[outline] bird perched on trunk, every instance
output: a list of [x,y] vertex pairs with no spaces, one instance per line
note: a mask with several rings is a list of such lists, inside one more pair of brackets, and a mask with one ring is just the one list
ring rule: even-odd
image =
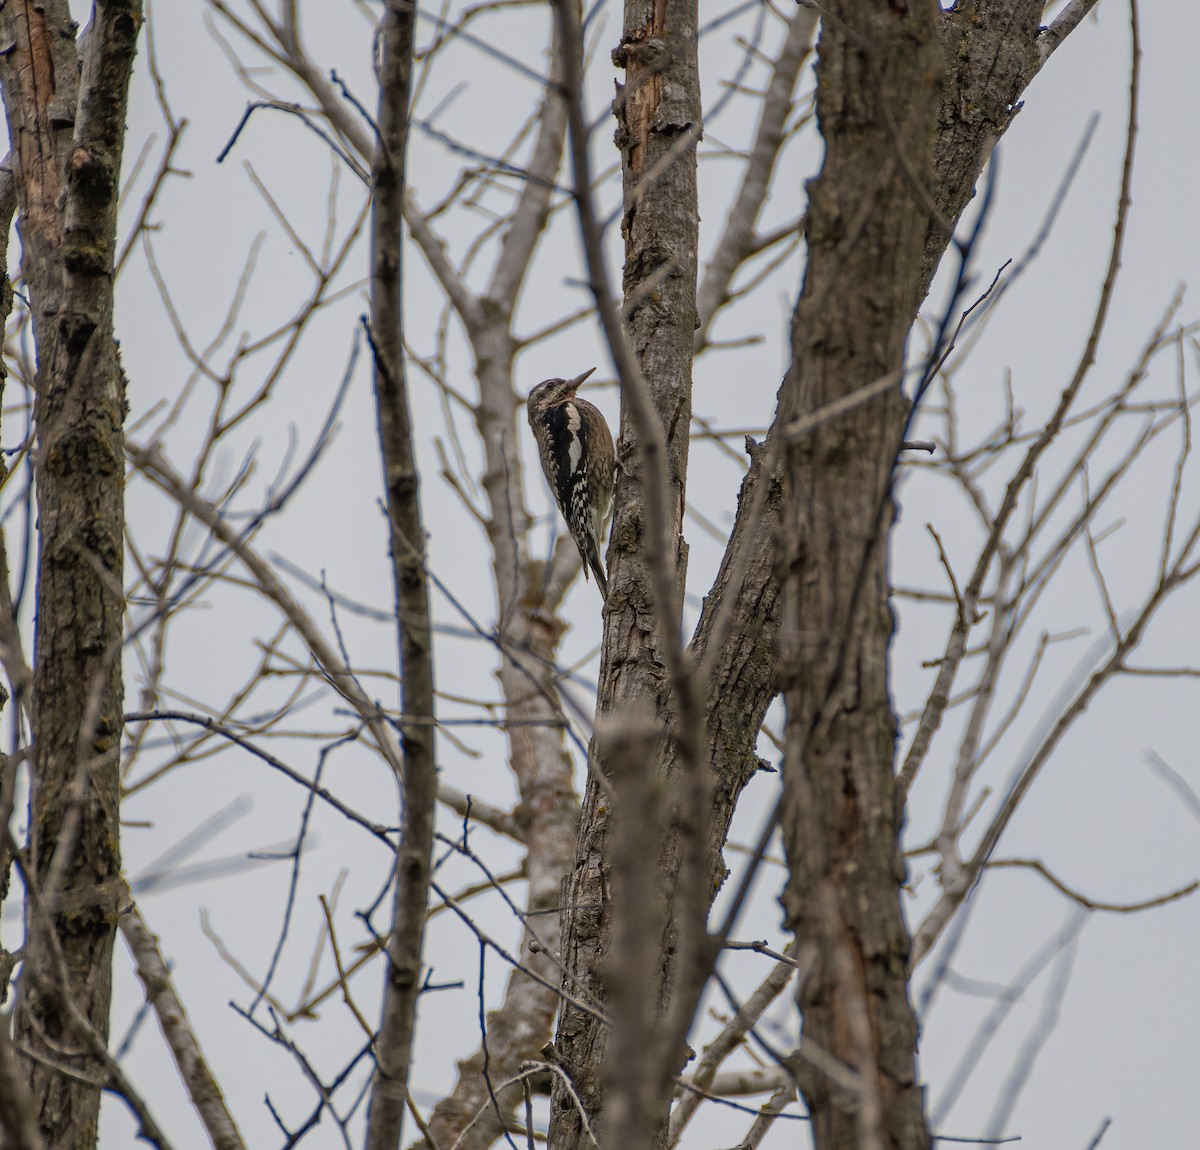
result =
[[542,468],[582,559],[585,580],[591,568],[603,596],[607,600],[607,579],[599,550],[611,508],[614,486],[615,454],[612,436],[604,417],[594,405],[576,397],[577,388],[593,373],[595,367],[572,379],[551,378],[532,388],[527,401],[528,418],[539,448]]

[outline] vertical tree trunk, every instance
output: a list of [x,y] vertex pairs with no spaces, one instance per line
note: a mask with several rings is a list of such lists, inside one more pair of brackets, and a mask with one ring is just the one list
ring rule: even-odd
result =
[[[837,1097],[828,1082],[809,1075],[805,1084],[821,1146],[927,1145],[913,1058],[916,1029],[906,998],[908,940],[899,911],[899,812],[892,779],[896,729],[887,694],[886,655],[893,627],[885,586],[892,467],[908,408],[897,390],[796,444],[786,461],[790,510],[783,512],[775,474],[763,474],[771,450],[755,450],[726,557],[693,639],[692,653],[714,661],[707,702],[706,754],[717,775],[708,840],[715,874],[733,806],[757,764],[754,749],[761,718],[775,690],[775,654],[781,623],[775,595],[784,567],[790,605],[782,649],[790,712],[785,833],[796,866],[786,899],[790,925],[803,932],[819,928],[824,957],[804,995],[806,1035],[868,1071],[868,1118],[858,1130],[859,1098]],[[1067,24],[1040,31],[1041,0],[962,0],[944,14],[933,4],[871,2],[821,6],[826,28],[821,77],[821,125],[828,149],[825,170],[811,188],[808,276],[793,322],[793,366],[781,390],[772,438],[793,418],[901,368],[905,338],[957,222],[993,144],[1010,125],[1023,90],[1091,4],[1074,9]],[[564,958],[570,987],[605,1002],[604,962],[612,950],[611,810],[604,789],[588,781],[575,870],[564,887]],[[618,596],[609,609],[602,663],[601,716],[630,716],[640,700],[660,730],[672,721],[664,668],[654,661],[653,618]],[[600,1112],[606,1029],[586,1012],[564,1003],[556,1042],[590,1116]],[[637,493],[627,449],[621,453],[609,581],[616,587],[622,567],[631,573],[640,524],[634,505],[622,527],[623,491]],[[586,1142],[565,1092],[556,1084],[550,1146],[581,1146]],[[709,652],[720,602],[734,595],[733,621],[720,650]],[[658,746],[659,778],[678,771],[677,747],[668,741]],[[656,982],[665,1002],[675,974],[674,955],[666,948]],[[758,522],[750,522],[754,488],[770,482]],[[681,303],[657,294],[658,280],[646,297],[662,313]],[[618,134],[628,174],[630,139],[623,124]],[[669,57],[655,66],[669,92]],[[663,829],[668,854],[680,828]],[[664,425],[673,444],[680,428],[667,420]]]
[[[10,232],[17,205],[17,186],[10,153],[0,168],[0,330],[6,330],[11,315],[14,297],[9,268],[9,244]],[[13,710],[19,715],[27,704],[30,685],[25,674],[13,675],[7,665],[12,659],[10,648],[21,649],[12,632],[15,628],[10,602],[7,538],[0,526],[0,619],[0,651],[4,652],[7,672],[13,685]],[[9,825],[15,802],[18,766],[14,760],[5,755],[0,761],[0,823]],[[0,905],[7,899],[10,889],[13,860],[9,842],[0,840]],[[8,950],[0,945],[0,999],[7,998],[9,981],[15,961]],[[0,354],[0,408],[2,408],[8,377],[7,363]],[[7,482],[10,472],[6,461],[0,457],[0,486]],[[0,687],[0,712],[9,701],[9,691]]]
[[[618,467],[610,548],[610,587],[601,660],[597,729],[618,735],[610,744],[601,735],[591,749],[599,771],[615,777],[618,804],[631,822],[657,828],[652,812],[661,782],[652,773],[654,743],[670,729],[673,710],[658,628],[681,626],[653,601],[651,564],[673,564],[677,602],[681,602],[688,554],[682,531],[691,412],[691,366],[696,317],[698,219],[695,151],[701,124],[695,0],[626,0],[623,36],[613,58],[628,74],[614,104],[623,175],[625,256],[624,283],[626,332],[664,432],[674,555],[654,556],[646,551],[644,475],[640,466],[633,418],[623,402],[618,446]],[[674,1064],[681,1060],[682,1049],[655,1058],[646,1039],[671,996],[668,906],[679,858],[670,851],[654,867],[659,842],[651,840],[625,852],[627,869],[613,873],[612,807],[593,776],[585,794],[575,869],[564,884],[564,956],[568,985],[599,1004],[615,994],[623,1018],[642,1022],[613,1034],[592,1015],[564,1002],[555,1043],[592,1122],[600,1118],[604,1094],[621,1098],[615,1129],[638,1132],[640,1146],[665,1124]],[[574,1104],[557,1082],[552,1105],[550,1144],[556,1150],[586,1143]],[[625,925],[617,969],[610,894],[640,908]],[[651,731],[631,731],[645,719]]]
[[802,416],[894,372],[897,383],[879,398],[796,439],[788,448],[783,554],[786,571],[780,666],[787,704],[783,829],[790,871],[784,902],[790,929],[819,948],[817,960],[802,989],[803,1041],[814,1043],[856,1073],[857,1088],[848,1092],[818,1069],[801,1075],[817,1150],[922,1150],[929,1145],[915,1063],[917,1027],[907,996],[909,939],[899,903],[904,871],[898,847],[902,806],[892,776],[898,727],[888,698],[888,650],[894,628],[887,587],[888,536],[894,517],[890,486],[908,409],[899,385],[907,333],[920,297],[942,64],[935,0],[895,3],[834,0],[825,16],[819,50],[818,111],[826,152],[821,174],[809,184],[808,259],[804,288],[793,319],[793,363],[785,389],[783,411]]
[[[6,50],[0,70],[19,191],[19,229],[37,347],[36,482],[39,518],[39,558],[33,701],[33,739],[28,866],[50,910],[44,918],[30,910],[16,1027],[19,1043],[36,1054],[27,1067],[45,1145],[79,1150],[96,1145],[99,1088],[55,1070],[55,1063],[95,1080],[102,1076],[69,1018],[68,997],[102,1040],[107,1037],[117,887],[109,881],[119,875],[118,774],[122,713],[124,382],[113,337],[113,276],[117,203],[129,80],[142,11],[137,0],[97,2],[82,66],[76,56],[75,29],[65,0],[11,0],[0,18]],[[54,911],[54,898],[73,891],[72,910]]]
[[402,298],[402,230],[415,6],[414,0],[388,0],[379,28],[381,52],[378,138],[372,171],[371,322],[378,427],[388,509],[401,673],[403,766],[401,839],[398,848],[381,1020],[375,1048],[376,1074],[369,1097],[367,1150],[392,1150],[399,1145],[408,1090],[431,866],[437,784],[435,751],[433,666],[424,534],[419,499],[419,481],[405,376]]

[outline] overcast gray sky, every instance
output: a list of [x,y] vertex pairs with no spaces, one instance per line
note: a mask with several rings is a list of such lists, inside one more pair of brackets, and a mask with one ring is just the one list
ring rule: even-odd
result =
[[[1105,1116],[1113,1117],[1104,1150],[1193,1144],[1200,905],[1191,899],[1133,916],[1097,913],[1079,924],[1073,905],[1032,873],[993,872],[977,894],[953,969],[978,984],[1006,984],[1070,924],[1078,941],[1047,963],[1009,1014],[952,1106],[946,1093],[996,999],[945,985],[925,1015],[920,1065],[943,1133],[980,1136],[1069,956],[1073,963],[1055,1026],[1005,1128],[1031,1150],[1085,1147]],[[1129,70],[1129,8],[1104,0],[1034,82],[1000,150],[995,204],[975,258],[979,287],[1031,244],[1093,116],[1100,119],[1044,250],[998,307],[957,376],[964,438],[982,434],[1004,416],[1006,378],[1028,427],[1051,411],[1085,343],[1109,250],[1124,142]],[[154,212],[153,252],[192,344],[203,348],[219,330],[252,246],[262,242],[231,344],[243,329],[256,337],[291,316],[309,286],[304,261],[252,184],[248,161],[307,243],[320,246],[336,162],[317,138],[282,112],[258,111],[223,164],[216,161],[251,99],[210,28],[206,4],[154,1],[151,18],[171,109],[189,122],[175,165],[191,173],[166,184]],[[1113,683],[1058,750],[996,853],[1038,859],[1095,900],[1138,901],[1200,878],[1200,820],[1145,762],[1152,749],[1197,788],[1195,683],[1144,679]],[[1144,69],[1132,213],[1120,284],[1088,394],[1098,399],[1125,376],[1180,284],[1194,277],[1200,256],[1192,146],[1200,116],[1200,89],[1192,80],[1200,14],[1193,4],[1143,5]],[[270,959],[287,890],[288,865],[276,863],[142,897],[248,1145],[280,1142],[263,1093],[296,1123],[313,1102],[290,1056],[255,1033],[227,1004],[252,997],[200,930],[201,907],[238,959],[259,976]],[[334,443],[287,513],[265,526],[259,544],[352,598],[387,612],[391,599],[366,357],[360,357]],[[240,855],[294,838],[304,793],[235,754],[178,770],[126,803],[125,864],[134,878],[202,820],[244,795],[247,807],[197,857]],[[225,446],[214,474],[229,481],[253,448],[256,468],[234,506],[254,507],[289,456],[311,444],[345,369],[356,334],[366,253],[358,244],[338,282],[353,290],[315,319],[276,394]],[[803,271],[798,251],[717,325],[717,337],[762,339],[697,361],[695,408],[721,428],[766,427],[787,353],[787,320]],[[537,84],[485,51],[460,42],[428,74],[416,110],[444,134],[490,155],[505,146],[539,97]],[[176,622],[166,680],[183,701],[218,699],[254,666],[279,621],[255,595],[221,588]],[[276,984],[285,1001],[296,998],[322,927],[317,897],[348,869],[336,916],[344,940],[363,936],[353,911],[371,903],[387,876],[387,853],[318,807],[297,901],[297,920]],[[1082,632],[1052,649],[1026,718],[999,745],[979,783],[1001,791],[1059,691],[1090,665],[1105,619],[1085,552],[1068,555],[1029,632]],[[434,981],[466,984],[422,999],[414,1097],[427,1108],[453,1083],[454,1061],[476,1048],[479,947],[463,926],[443,914],[427,936]],[[436,389],[412,373],[433,569],[485,627],[495,618],[483,534],[438,474],[435,436],[448,445],[445,407]],[[177,396],[190,371],[141,251],[122,275],[117,318],[135,428],[159,401]],[[1098,527],[1125,522],[1100,548],[1118,612],[1134,603],[1152,575],[1178,436],[1145,459]],[[893,573],[898,586],[939,585],[938,559],[925,525],[936,525],[960,578],[979,540],[967,508],[923,474],[903,485]],[[371,106],[371,24],[350,0],[300,0],[309,50]],[[518,329],[532,332],[586,302],[570,213],[555,216],[520,304]],[[902,715],[923,703],[950,621],[945,609],[902,601],[895,653],[895,705]],[[702,255],[709,251],[740,168],[722,149],[744,139],[756,109],[739,96],[707,128],[701,163]],[[130,1051],[128,1069],[185,1150],[205,1144],[150,1020]],[[465,791],[503,803],[513,797],[499,736],[474,730],[440,746],[445,778]],[[611,371],[594,326],[585,322],[535,347],[518,362],[522,391],[546,376]],[[371,755],[353,746],[331,755],[324,776],[342,797],[386,822],[394,818],[394,786]],[[723,528],[732,522],[741,465],[702,440],[694,444],[688,501]],[[477,641],[438,637],[439,688],[463,696],[495,696],[493,649]],[[1200,598],[1185,590],[1150,630],[1142,663],[1195,664]],[[492,15],[475,26],[485,40],[542,70],[549,10],[539,6]],[[437,203],[471,160],[420,130],[411,139],[410,183],[421,206]],[[781,224],[803,210],[803,182],[819,164],[820,143],[810,129],[787,149],[764,224]],[[361,1034],[335,999],[323,1023],[297,1023],[293,1034],[328,1076],[361,1044]],[[408,338],[421,355],[435,351],[442,298],[415,249],[407,266]],[[592,680],[601,619],[594,586],[573,590],[562,661]],[[758,13],[750,9],[703,40],[701,62],[710,108],[741,59],[734,35],[752,36]],[[609,4],[595,17],[589,78],[592,115],[600,117],[611,98],[620,13]],[[908,842],[919,844],[936,828],[952,764],[935,752],[912,797]],[[345,612],[338,617],[356,666],[387,669],[395,663],[392,627]],[[147,554],[161,553],[171,509],[141,481],[130,483],[128,515]],[[161,121],[142,50],[135,79],[126,168]],[[212,382],[199,379],[193,404],[165,441],[181,467],[204,432]],[[775,870],[769,870],[739,934],[782,942]],[[725,1147],[743,1135],[749,1119],[710,1106],[688,1134],[688,1147]],[[712,581],[721,549],[690,522],[689,618]],[[742,803],[733,839],[749,840],[773,795],[774,777],[760,775]],[[121,1035],[141,1000],[120,943],[113,1035]],[[362,207],[363,186],[342,166],[336,181],[339,235]],[[470,355],[453,320],[446,341],[453,385],[473,395]],[[481,213],[440,218],[451,253],[460,257],[484,221]],[[509,947],[517,941],[516,924],[495,899],[479,901],[480,921]],[[103,1145],[130,1145],[133,1127],[118,1102],[105,1101]],[[912,921],[933,904],[937,879],[915,858]],[[374,967],[353,983],[361,1007],[374,1019],[381,973]],[[744,988],[764,975],[761,958],[736,955],[726,967]],[[1148,388],[1158,397],[1178,388],[1175,363],[1159,363]],[[479,832],[496,872],[514,864],[514,849]],[[766,1146],[804,1145],[801,1123],[779,1122]],[[311,744],[275,748],[305,772],[316,762]],[[606,126],[595,137],[597,170],[617,163]],[[532,506],[545,516],[549,499],[535,470],[526,472]],[[589,393],[616,424],[617,394],[610,386]],[[479,878],[463,862],[445,868],[451,889]],[[948,292],[945,268],[925,307],[936,318]],[[156,152],[123,206],[132,222]],[[489,1006],[508,972],[489,957]],[[771,1024],[795,1034],[795,1012],[780,1003]],[[337,706],[328,697],[307,702],[316,726]],[[223,33],[247,63],[263,63],[225,25]],[[341,1145],[328,1122],[305,1145]],[[320,620],[329,618],[318,594],[296,588]],[[439,595],[437,617],[459,626],[463,618]],[[458,412],[468,464],[480,454]],[[284,95],[288,84],[265,71],[254,78]],[[130,661],[127,700],[137,700],[137,664]],[[5,446],[16,441],[18,422],[6,413]],[[620,199],[614,179],[601,196],[610,210]],[[1194,479],[1184,489],[1187,508],[1200,506]],[[919,999],[937,956],[914,979]],[[379,679],[372,689],[392,700],[395,685]],[[1195,355],[1187,353],[1187,386],[1195,387]],[[1187,296],[1178,321],[1200,315]],[[706,19],[734,5],[704,5]],[[475,281],[491,267],[485,248]]]

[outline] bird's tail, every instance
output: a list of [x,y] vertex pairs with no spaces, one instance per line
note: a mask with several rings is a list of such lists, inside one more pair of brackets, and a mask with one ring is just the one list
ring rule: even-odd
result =
[[608,590],[607,577],[602,560],[594,544],[589,550],[587,560],[595,577],[603,599],[607,602]]

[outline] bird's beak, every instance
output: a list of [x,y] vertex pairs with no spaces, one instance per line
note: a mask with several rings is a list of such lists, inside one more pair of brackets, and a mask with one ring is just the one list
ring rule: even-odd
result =
[[589,369],[580,375],[572,379],[570,382],[572,389],[577,388],[593,374],[596,369],[595,367]]

